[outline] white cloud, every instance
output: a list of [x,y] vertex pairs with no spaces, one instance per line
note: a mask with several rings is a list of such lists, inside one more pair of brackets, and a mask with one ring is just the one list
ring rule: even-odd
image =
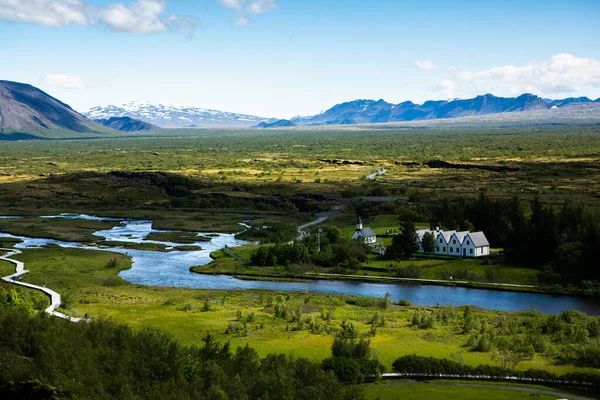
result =
[[454,98],[455,96],[455,91],[456,85],[453,81],[449,80],[445,80],[441,82],[440,83],[440,84],[435,87],[434,91],[443,93],[444,97],[447,98]]
[[227,8],[235,9],[239,9],[241,8],[243,3],[244,3],[244,0],[218,0],[220,4]]
[[[461,97],[466,97],[487,92],[499,95],[508,95],[512,96],[528,92],[544,96],[565,95],[585,95],[589,92],[600,87],[600,61],[587,58],[582,58],[563,53],[552,56],[549,60],[540,62],[534,61],[522,66],[507,65],[479,71],[461,70],[456,71],[454,79],[446,82],[452,82],[452,93]],[[448,91],[440,84],[437,89],[443,92]]]
[[168,29],[167,25],[161,20],[160,15],[164,13],[166,9],[166,4],[164,0],[138,0],[128,7],[120,3],[111,4],[105,7],[99,8],[96,13],[96,21],[104,23],[112,30],[120,32],[137,32],[148,33],[164,31]]
[[252,19],[248,15],[261,14],[277,8],[276,0],[217,0],[221,5],[227,8],[238,10],[241,12],[233,17],[235,25],[241,26],[245,26],[251,23]]
[[414,64],[417,68],[425,70],[431,70],[436,68],[432,61],[428,60],[415,60]]
[[240,26],[244,26],[249,25],[252,21],[250,18],[243,15],[235,15],[233,18],[235,25]]
[[271,10],[277,7],[275,0],[250,0],[246,5],[245,9],[248,13],[255,14],[260,14]]
[[83,0],[0,0],[0,20],[27,22],[60,27],[73,24],[84,25],[89,22],[85,13],[85,4]]
[[180,17],[174,14],[167,18],[163,18],[167,8],[165,0],[138,0],[125,4],[116,2],[103,6],[96,6],[84,0],[0,0],[0,20],[34,23],[45,25],[61,27],[69,25],[80,25],[97,24],[106,26],[111,30],[117,32],[127,32],[150,33],[164,31],[175,28],[184,30],[189,38],[193,36],[193,32],[198,25],[198,20],[188,16]]
[[49,73],[44,76],[43,81],[45,85],[56,87],[64,89],[81,90],[86,88],[84,80],[81,77],[64,74]]

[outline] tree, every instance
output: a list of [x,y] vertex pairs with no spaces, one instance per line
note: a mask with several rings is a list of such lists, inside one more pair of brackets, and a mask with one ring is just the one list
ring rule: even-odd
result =
[[434,253],[436,248],[436,243],[435,236],[430,232],[426,232],[423,236],[421,240],[422,241],[423,251],[428,254]]
[[521,361],[532,358],[535,352],[532,345],[517,337],[505,337],[496,341],[492,355],[492,359],[499,359],[503,369],[515,369]]
[[401,232],[398,237],[400,238],[401,252],[405,258],[410,258],[414,252],[418,252],[418,246],[415,240],[415,233],[416,229],[413,220],[408,219],[401,222]]

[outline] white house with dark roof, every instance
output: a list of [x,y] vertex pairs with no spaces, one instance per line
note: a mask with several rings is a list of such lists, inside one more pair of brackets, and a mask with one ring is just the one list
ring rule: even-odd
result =
[[372,244],[376,243],[376,236],[373,230],[369,227],[363,227],[362,221],[359,215],[356,226],[356,230],[352,236],[352,240],[361,240],[367,244]]
[[465,257],[478,257],[485,256],[490,254],[490,245],[483,232],[455,231],[444,231],[436,228],[435,230],[417,230],[415,233],[415,240],[419,248],[418,252],[424,253],[422,242],[423,237],[427,232],[432,233],[435,239],[435,250],[433,254],[442,255],[447,255]]

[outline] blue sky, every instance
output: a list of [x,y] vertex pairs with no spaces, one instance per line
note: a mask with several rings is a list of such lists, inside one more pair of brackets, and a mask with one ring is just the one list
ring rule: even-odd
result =
[[0,78],[33,84],[82,111],[99,104],[116,104],[136,100],[187,105],[282,118],[317,113],[340,102],[360,98],[381,99],[394,102],[473,96],[487,92],[507,96],[528,92],[552,98],[586,95],[595,99],[600,97],[600,0],[555,1],[387,0],[356,1],[352,0],[51,0],[0,0],[0,39],[1,47]]

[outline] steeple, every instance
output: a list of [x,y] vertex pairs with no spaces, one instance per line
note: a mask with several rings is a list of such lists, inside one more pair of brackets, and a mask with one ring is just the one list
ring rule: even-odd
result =
[[359,215],[358,218],[356,226],[357,231],[362,230],[363,228],[362,220],[361,219]]

